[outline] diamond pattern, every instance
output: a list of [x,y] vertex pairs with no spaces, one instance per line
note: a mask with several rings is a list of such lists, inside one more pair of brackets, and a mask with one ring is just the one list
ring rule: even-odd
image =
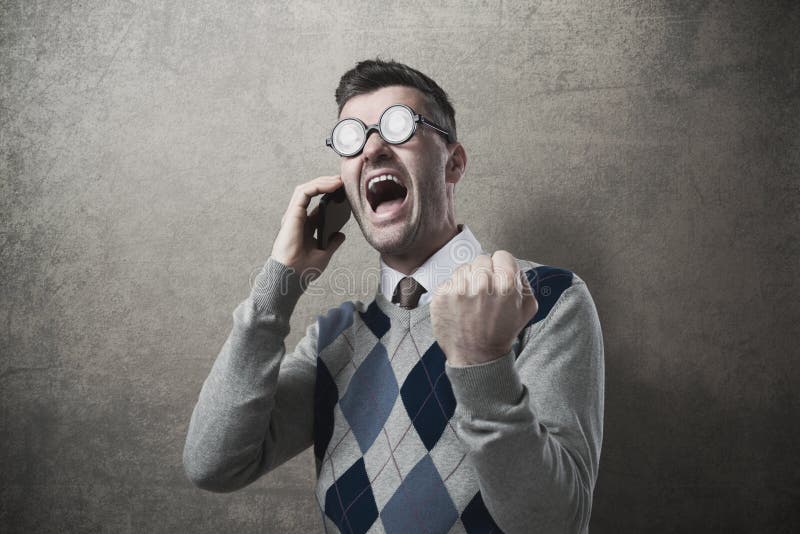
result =
[[355,435],[362,453],[366,452],[372,444],[389,416],[398,394],[398,386],[384,346],[378,342],[351,379],[345,395],[340,399],[340,407]]
[[413,532],[427,532],[434,533],[447,532],[458,519],[458,512],[444,485],[440,476],[429,456],[425,455],[409,473],[400,486],[381,512],[381,518],[387,534],[403,534]]
[[468,534],[502,534],[502,531],[495,523],[484,504],[480,490],[473,498],[461,514],[461,520]]
[[400,483],[400,477],[392,459],[392,452],[387,439],[384,435],[379,435],[371,447],[363,456],[365,468],[367,475],[371,481],[371,486],[378,510],[382,509],[388,501]]
[[334,381],[323,360],[318,357],[316,368],[316,380],[314,402],[314,452],[317,460],[322,461],[332,435],[334,427],[334,408],[338,399],[338,390]]
[[[319,318],[318,349],[330,348],[318,357],[315,395],[314,450],[317,461],[318,486],[315,492],[327,530],[348,533],[386,532],[390,533],[431,532],[501,533],[485,505],[461,443],[449,425],[457,404],[446,372],[444,353],[432,336],[417,338],[426,326],[421,324],[413,334],[402,328],[393,329],[388,317],[374,300],[367,308],[343,305]],[[529,324],[545,318],[564,290],[572,284],[572,272],[544,266],[526,272],[540,304],[540,311]],[[421,357],[417,351],[432,342]],[[353,320],[365,323],[352,330]]]
[[379,341],[390,328],[390,318],[384,314],[375,300],[374,299],[365,312],[359,312],[362,320],[373,333]]
[[[432,461],[443,478],[445,478],[449,475],[464,462],[465,455],[469,450],[458,437],[452,425],[445,425],[444,429],[439,439],[434,447],[429,451]],[[450,492],[452,498],[456,501],[456,494]]]
[[318,327],[317,354],[321,353],[325,348],[345,330],[353,324],[354,306],[352,302],[348,301],[343,303],[339,307],[329,310],[325,316],[318,316]]
[[342,533],[363,534],[368,530],[378,516],[378,512],[364,465],[363,459],[359,459],[340,477],[333,484],[326,493],[325,504],[325,513],[337,526]]
[[539,266],[525,272],[538,304],[538,310],[535,316],[527,323],[526,327],[540,321],[546,317],[563,292],[572,285],[573,279],[573,273],[569,270],[548,266]]
[[438,343],[434,342],[411,371],[404,382],[400,390],[402,399],[415,428],[421,439],[429,451],[434,447],[455,410],[456,403],[450,382],[445,373],[445,356]]

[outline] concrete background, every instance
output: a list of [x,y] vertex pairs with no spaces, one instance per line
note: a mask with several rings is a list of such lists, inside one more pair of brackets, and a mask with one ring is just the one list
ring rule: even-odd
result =
[[[455,102],[460,136],[470,156],[467,176],[457,189],[457,213],[489,250],[506,249],[524,258],[572,269],[586,280],[595,299],[605,334],[607,389],[603,451],[591,532],[796,532],[800,529],[799,374],[800,79],[797,2],[445,2],[343,2],[334,9],[321,2],[120,1],[80,2],[0,1],[0,130],[2,301],[0,383],[2,432],[0,530],[7,532],[306,532],[322,528],[313,498],[313,455],[303,454],[240,492],[218,496],[194,488],[183,475],[181,457],[188,421],[203,380],[231,327],[231,312],[249,291],[249,279],[265,260],[294,184],[338,170],[338,160],[322,143],[337,115],[333,95],[339,76],[361,59],[379,56],[409,63],[438,80]],[[361,273],[378,259],[351,221],[347,241],[331,265]],[[309,321],[342,298],[321,294],[302,298],[287,345],[292,348]],[[353,298],[372,292],[369,282]]]

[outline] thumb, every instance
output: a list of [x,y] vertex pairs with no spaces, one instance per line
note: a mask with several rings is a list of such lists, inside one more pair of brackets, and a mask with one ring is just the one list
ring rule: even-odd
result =
[[533,290],[527,277],[523,271],[520,271],[520,277],[522,296],[522,308],[526,310],[526,314],[532,317],[538,312],[538,303]]

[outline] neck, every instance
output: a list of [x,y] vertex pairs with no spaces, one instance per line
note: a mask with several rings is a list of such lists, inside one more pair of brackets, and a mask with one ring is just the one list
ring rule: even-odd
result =
[[446,244],[461,231],[460,225],[454,225],[449,228],[447,232],[442,232],[436,240],[429,241],[417,247],[398,254],[382,254],[381,259],[388,266],[405,275],[410,275],[435,253]]

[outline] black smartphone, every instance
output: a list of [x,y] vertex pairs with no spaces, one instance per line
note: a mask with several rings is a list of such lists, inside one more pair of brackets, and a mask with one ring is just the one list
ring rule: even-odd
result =
[[351,208],[346,196],[344,187],[341,187],[334,192],[324,194],[320,200],[319,205],[319,216],[316,229],[317,248],[321,249],[326,249],[332,236],[342,228],[349,219],[351,214]]

